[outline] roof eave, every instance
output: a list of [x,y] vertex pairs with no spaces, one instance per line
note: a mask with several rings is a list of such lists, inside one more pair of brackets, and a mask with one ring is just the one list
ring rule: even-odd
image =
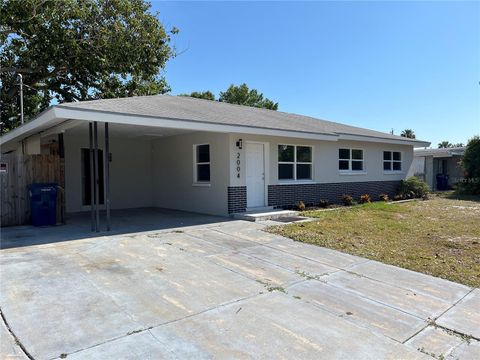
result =
[[[184,119],[174,119],[140,115],[124,114],[106,111],[79,109],[73,109],[69,107],[60,105],[50,107],[32,120],[0,137],[0,145],[4,145],[15,140],[19,141],[27,137],[41,132],[41,128],[47,125],[55,126],[67,119],[86,121],[93,121],[134,125],[147,126],[154,126],[166,128],[227,133],[252,134],[270,136],[278,136],[330,141],[346,140],[363,141],[407,145],[411,145],[415,147],[427,147],[431,143],[418,140],[410,139],[394,139],[363,135],[336,133],[326,133],[306,132],[247,126],[195,121]],[[158,120],[152,124],[152,119]]]
[[54,125],[66,119],[60,118],[56,112],[56,107],[52,106],[42,112],[33,119],[14,129],[5,134],[0,137],[0,145],[3,146],[11,142],[19,139],[23,139],[39,132],[39,128],[50,123],[53,127]]
[[[238,125],[225,124],[184,119],[177,119],[161,117],[142,115],[126,114],[106,111],[77,109],[71,109],[60,105],[56,107],[57,116],[64,118],[79,120],[92,121],[144,126],[154,126],[163,128],[178,129],[197,131],[205,131],[225,133],[232,133],[253,134],[273,136],[279,136],[303,138],[331,141],[335,141],[339,138],[337,134],[329,133],[318,133],[295,131]],[[151,122],[153,118],[157,121],[155,123]]]
[[[337,141],[339,135],[331,133],[317,133],[285,130],[246,126],[224,124],[178,119],[172,119],[142,115],[122,114],[110,112],[94,110],[74,109],[57,105],[46,110],[32,120],[0,137],[0,145],[4,145],[13,141],[20,141],[32,135],[37,134],[42,132],[41,128],[47,125],[55,126],[68,119],[72,120],[89,121],[93,121],[144,126],[154,126],[164,128],[228,133],[253,134],[271,136],[279,136],[297,138],[302,138],[316,140]],[[152,123],[152,119],[157,120]]]
[[341,133],[339,136],[339,140],[365,141],[371,142],[384,143],[403,145],[410,145],[416,148],[422,148],[430,146],[430,142],[423,141],[415,139],[401,138],[394,138],[375,136],[364,135],[348,134]]

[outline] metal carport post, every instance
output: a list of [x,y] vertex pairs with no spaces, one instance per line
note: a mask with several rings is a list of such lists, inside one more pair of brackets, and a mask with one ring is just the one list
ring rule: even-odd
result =
[[91,121],[89,124],[89,152],[90,162],[89,160],[90,166],[90,185],[91,219],[91,231],[95,231],[96,227],[95,224],[94,202],[95,200],[94,193],[94,161],[93,138],[93,129],[92,127],[93,125]]
[[[99,198],[100,194],[99,187],[98,135],[98,127],[97,122],[89,122],[89,138],[90,160],[90,181],[91,221],[91,230],[94,231],[99,232],[100,225],[99,204]],[[108,123],[105,123],[104,161],[104,196],[105,200],[107,231],[111,231],[110,220],[110,192],[109,181],[110,177],[109,166],[110,159],[109,152],[109,128]]]
[[104,189],[105,195],[106,215],[107,231],[110,231],[110,201],[109,180],[110,178],[109,169],[110,156],[109,151],[109,125],[106,121],[104,125],[105,126],[105,130],[104,134],[105,138],[104,149]]
[[100,221],[99,214],[99,172],[98,149],[98,125],[96,121],[94,123],[94,175],[95,189],[94,193],[95,201],[95,231],[99,233],[99,225]]

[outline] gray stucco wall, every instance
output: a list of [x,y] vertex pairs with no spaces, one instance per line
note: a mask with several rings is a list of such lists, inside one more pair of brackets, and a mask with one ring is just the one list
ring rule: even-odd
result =
[[[369,187],[359,192],[370,194],[375,197],[381,192],[389,192],[392,186],[405,177],[412,160],[413,150],[411,146],[347,141],[334,142],[237,134],[229,134],[202,132],[194,132],[186,134],[156,138],[134,137],[111,137],[111,151],[113,159],[110,164],[111,174],[111,203],[113,209],[143,207],[153,206],[220,215],[241,211],[245,206],[246,187],[245,176],[245,146],[248,141],[266,142],[266,191],[268,198],[266,205],[279,206],[293,205],[298,200],[315,202],[323,198],[332,199],[340,193],[351,193],[334,184],[350,183],[351,188],[364,189],[364,185]],[[67,213],[90,209],[82,204],[81,148],[88,148],[88,132],[71,134],[65,133],[66,199]],[[279,144],[308,145],[313,147],[313,179],[308,181],[278,181],[278,174],[277,148]],[[198,186],[193,180],[194,168],[193,148],[194,144],[210,144],[211,166],[211,183],[207,186]],[[360,148],[364,150],[365,166],[366,171],[361,174],[341,174],[338,170],[338,150],[342,147]],[[383,173],[383,154],[384,150],[403,151],[403,171],[396,173]],[[244,149],[237,149],[235,143],[240,137],[243,141]],[[99,138],[100,142],[99,147],[103,150],[103,137],[100,131]],[[237,176],[237,163],[240,159],[240,176]],[[281,202],[277,199],[284,198]]]
[[[127,138],[110,136],[110,151],[112,155],[110,166],[110,196],[112,209],[148,207],[159,207],[221,215],[228,215],[228,135],[211,133],[196,132],[187,134],[155,139],[140,137]],[[89,148],[88,131],[81,132],[77,130],[74,135],[66,133],[64,137],[65,147],[66,212],[88,211],[91,207],[82,205],[82,189],[81,148]],[[193,182],[193,144],[211,144],[211,186],[196,186]],[[104,149],[103,132],[99,131],[99,149]]]
[[[350,141],[324,141],[277,137],[254,136],[246,134],[231,134],[230,139],[230,186],[245,186],[245,145],[250,141],[267,143],[268,160],[267,183],[271,185],[294,183],[298,185],[299,181],[278,181],[278,154],[277,150],[279,144],[294,145],[307,145],[313,147],[313,179],[309,181],[302,181],[302,183],[331,183],[377,181],[397,181],[405,178],[413,158],[413,146],[381,143]],[[338,148],[355,148],[364,150],[364,160],[365,172],[360,174],[342,174],[338,169]],[[402,151],[403,162],[401,172],[383,172],[383,151]],[[240,153],[241,168],[240,177],[237,177],[236,168],[236,153]],[[242,150],[235,148],[235,141],[241,138],[244,146]]]
[[[448,182],[450,186],[452,186],[461,181],[464,177],[464,171],[460,163],[462,158],[461,156],[453,156],[449,157],[437,157],[433,158],[432,163],[432,173],[431,175],[432,189],[437,189],[436,184],[436,178],[437,174],[446,174],[449,178]],[[446,166],[444,169],[444,164]]]
[[[153,150],[153,160],[152,164],[154,181],[153,188],[154,206],[219,215],[228,215],[228,202],[227,189],[229,180],[228,159],[229,154],[228,147],[228,135],[219,133],[197,132],[193,133],[162,138],[154,141]],[[211,182],[207,187],[194,184],[194,144],[210,144],[210,160]]]
[[[155,205],[152,198],[152,170],[151,166],[152,158],[152,145],[150,140],[140,139],[131,139],[111,137],[110,142],[110,151],[112,158],[110,165],[110,174],[111,178],[110,187],[111,209],[147,207]],[[69,135],[68,131],[64,136],[65,150],[65,172],[66,206],[66,212],[76,212],[90,210],[89,206],[82,206],[82,182],[81,159],[81,148],[89,148],[88,132],[86,131],[82,134]],[[103,150],[103,133],[99,132],[99,148]]]
[[[408,176],[416,176],[426,181],[432,190],[437,190],[436,185],[436,178],[437,174],[446,173],[449,177],[449,185],[452,186],[461,181],[464,177],[464,170],[461,165],[461,156],[441,157],[434,157],[431,155],[427,156],[415,156],[411,166],[408,172]],[[443,169],[443,162],[444,160],[447,168]]]
[[[341,194],[348,194],[358,197],[366,193],[377,199],[379,194],[384,192],[392,196],[398,186],[400,180],[405,179],[413,158],[413,147],[409,145],[402,145],[372,142],[344,141],[323,141],[276,137],[255,136],[243,134],[230,134],[230,212],[237,212],[244,211],[246,207],[245,202],[246,193],[242,190],[246,184],[246,166],[245,149],[249,142],[265,142],[265,149],[266,171],[265,176],[267,199],[266,206],[282,207],[294,205],[298,201],[315,204],[324,199],[333,202],[339,202]],[[293,180],[283,181],[278,179],[278,148],[279,144],[292,145],[307,145],[313,147],[313,175],[311,180]],[[362,149],[364,153],[364,171],[360,173],[343,173],[338,170],[338,148],[347,148]],[[402,171],[396,172],[387,172],[383,170],[383,151],[400,151],[402,155]],[[233,197],[240,198],[240,205],[234,205]],[[236,142],[242,138],[242,149],[237,148]]]

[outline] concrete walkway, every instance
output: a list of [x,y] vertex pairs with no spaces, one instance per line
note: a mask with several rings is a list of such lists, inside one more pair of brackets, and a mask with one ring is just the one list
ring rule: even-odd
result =
[[55,237],[55,242],[18,247],[14,243],[0,253],[1,268],[0,305],[5,322],[1,325],[1,358],[68,359],[187,359],[217,358],[356,359],[414,359],[419,358],[480,359],[480,290],[327,249],[295,242],[263,231],[263,224],[240,221],[215,222],[141,233],[122,234],[62,242]]

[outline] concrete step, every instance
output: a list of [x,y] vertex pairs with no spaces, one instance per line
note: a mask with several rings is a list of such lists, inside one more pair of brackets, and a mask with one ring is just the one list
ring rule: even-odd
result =
[[272,220],[279,219],[283,217],[291,217],[298,216],[298,212],[291,210],[272,210],[274,211],[260,212],[249,212],[233,214],[233,217],[236,219],[250,221],[254,222],[259,221]]
[[252,213],[263,213],[275,211],[273,206],[265,206],[263,207],[259,207],[247,208],[245,212],[243,212],[249,214]]

